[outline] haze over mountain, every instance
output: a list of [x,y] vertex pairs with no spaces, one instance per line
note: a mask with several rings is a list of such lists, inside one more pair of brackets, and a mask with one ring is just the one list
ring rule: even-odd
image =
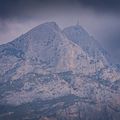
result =
[[58,119],[62,120],[67,119],[93,120],[119,120],[120,114],[120,72],[118,67],[118,69],[112,65],[111,66],[111,61],[109,56],[97,41],[92,37],[79,25],[69,27],[62,30],[59,27],[55,22],[50,22],[39,25],[11,42],[1,45],[0,46],[0,105],[2,110],[0,110],[0,118],[3,119],[15,120],[34,119],[53,119]]

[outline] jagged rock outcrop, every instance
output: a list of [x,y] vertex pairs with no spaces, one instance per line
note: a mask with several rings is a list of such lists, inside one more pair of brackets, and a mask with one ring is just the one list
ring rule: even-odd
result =
[[83,28],[78,25],[69,27],[62,30],[59,27],[55,22],[50,22],[38,26],[11,42],[0,46],[0,112],[0,118],[7,120],[7,119],[11,120],[38,119],[42,120],[45,119],[66,120],[70,119],[75,120],[115,120],[119,120],[120,114],[120,75],[119,70],[110,65],[107,54],[103,49]]

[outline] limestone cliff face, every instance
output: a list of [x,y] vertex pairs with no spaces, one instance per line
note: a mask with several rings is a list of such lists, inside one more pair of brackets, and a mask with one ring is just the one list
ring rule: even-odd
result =
[[19,66],[15,71],[15,75],[14,79],[18,79],[21,75],[31,72],[40,73],[51,73],[69,71],[75,71],[86,74],[92,73],[96,73],[96,69],[100,69],[105,67],[105,66],[101,60],[94,59],[92,55],[91,57],[80,45],[76,44],[76,42],[69,40],[67,36],[60,29],[56,23],[52,22],[50,23],[46,23],[39,26],[38,26],[27,33],[21,36],[15,40],[7,44],[3,45],[2,44],[0,48],[1,62],[1,68],[4,67],[2,71],[2,69],[0,69],[2,75],[10,69],[14,69],[16,65]]
[[109,65],[110,61],[108,58],[109,55],[108,54],[102,47],[98,42],[99,41],[96,41],[93,37],[88,34],[89,33],[85,31],[80,25],[75,25],[77,26],[71,26],[67,28],[64,29],[63,32],[67,37],[70,41],[72,41],[81,47],[90,57],[95,58],[93,59],[98,61],[100,60],[102,61],[104,65]]
[[[0,118],[5,119],[12,110],[13,115],[10,114],[9,119],[14,120],[35,119],[61,119],[61,120],[65,119],[96,120],[119,120],[120,112],[120,101],[119,103],[120,95],[120,73],[114,67],[110,66],[109,62],[107,58],[107,54],[101,47],[83,28],[78,25],[69,27],[62,30],[59,27],[55,22],[48,22],[50,23],[45,23],[38,26],[11,42],[0,46],[0,108],[5,108],[0,111]],[[21,117],[18,115],[21,114]]]

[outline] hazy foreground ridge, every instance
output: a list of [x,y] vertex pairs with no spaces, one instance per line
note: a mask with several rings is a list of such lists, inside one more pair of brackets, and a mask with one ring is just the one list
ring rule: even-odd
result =
[[59,27],[55,22],[50,22],[39,25],[28,32],[13,41],[3,45],[0,45],[0,120],[120,120],[120,71],[111,65],[110,58],[106,51],[102,48],[100,44],[91,36],[79,25],[69,27],[62,30]]

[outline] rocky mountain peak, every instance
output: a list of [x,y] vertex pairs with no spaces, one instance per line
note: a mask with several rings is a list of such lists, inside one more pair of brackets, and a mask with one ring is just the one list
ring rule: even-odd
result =
[[80,25],[73,26],[66,28],[62,31],[59,27],[55,22],[49,22],[40,25],[34,28],[23,35],[19,37],[13,41],[3,45],[0,45],[0,119],[3,120],[7,118],[10,120],[22,120],[29,119],[33,120],[40,119],[40,120],[45,119],[53,119],[57,120],[60,119],[69,120],[67,119],[76,120],[119,120],[120,116],[120,75],[119,70],[109,65],[103,50],[97,41],[92,38]]

